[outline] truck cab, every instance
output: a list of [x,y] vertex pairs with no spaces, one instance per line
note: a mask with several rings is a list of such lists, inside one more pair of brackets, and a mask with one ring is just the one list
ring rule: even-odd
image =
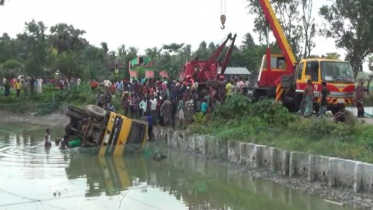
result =
[[[332,59],[320,58],[314,58],[302,59],[294,68],[293,74],[290,74],[284,56],[280,54],[271,54],[271,67],[268,71],[267,64],[267,56],[264,55],[260,66],[257,85],[249,91],[249,96],[251,96],[254,101],[270,98],[275,98],[280,100],[290,111],[295,112],[299,111],[301,102],[303,98],[303,93],[307,85],[308,79],[312,80],[315,98],[314,99],[314,106],[316,113],[318,110],[321,99],[322,82],[327,82],[327,88],[330,92],[330,94],[327,98],[328,104],[328,109],[335,113],[338,111],[340,104],[349,105],[354,105],[355,89],[355,83],[353,71],[349,63],[344,61]],[[281,84],[281,88],[277,88],[279,83]]]
[[[307,85],[307,80],[312,80],[313,85],[313,89],[315,96],[315,102],[318,104],[321,100],[321,93],[322,87],[321,82],[327,82],[327,88],[330,92],[330,94],[327,98],[329,108],[333,113],[337,111],[339,104],[352,105],[354,104],[355,92],[355,83],[354,74],[351,67],[349,63],[344,61],[332,59],[320,58],[316,58],[314,59],[303,59],[300,61],[296,70],[295,85],[296,83],[296,92],[303,93],[303,92]],[[318,107],[317,105],[314,107]]]

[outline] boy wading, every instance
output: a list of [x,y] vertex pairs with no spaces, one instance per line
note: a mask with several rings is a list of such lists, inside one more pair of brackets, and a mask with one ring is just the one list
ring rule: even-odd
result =
[[310,117],[313,111],[313,99],[314,95],[312,85],[312,81],[310,80],[308,80],[308,86],[306,88],[304,92],[305,108],[304,116],[308,117],[309,115]]

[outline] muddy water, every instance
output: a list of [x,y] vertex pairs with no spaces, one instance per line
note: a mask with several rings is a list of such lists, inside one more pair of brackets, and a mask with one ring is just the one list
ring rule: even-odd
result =
[[[43,142],[44,129],[22,125],[12,126],[0,126],[0,209],[93,209],[160,210],[219,209],[243,210],[248,209],[265,210],[269,209],[284,210],[337,210],[343,208],[323,202],[320,198],[303,194],[271,183],[265,182],[235,173],[235,171],[222,166],[208,163],[203,159],[196,158],[173,151],[168,151],[163,147],[158,145],[155,150],[167,154],[168,158],[161,161],[153,161],[150,157],[152,151],[146,151],[143,156],[135,155],[117,158],[99,158],[89,154],[84,154],[79,150],[65,151],[59,151],[55,145],[49,150],[44,149]],[[62,130],[52,128],[52,137],[62,136]]]

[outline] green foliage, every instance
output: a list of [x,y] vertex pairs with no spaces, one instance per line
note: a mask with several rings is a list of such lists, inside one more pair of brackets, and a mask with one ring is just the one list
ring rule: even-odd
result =
[[350,1],[331,0],[331,4],[322,6],[319,11],[319,14],[323,17],[327,24],[321,31],[324,36],[335,38],[337,47],[345,49],[347,53],[346,59],[350,62],[356,76],[360,70],[365,58],[373,52],[373,16],[371,15],[373,12],[373,7],[367,5],[371,4],[370,0]]
[[250,118],[254,118],[265,123],[272,124],[277,124],[286,125],[295,119],[295,116],[289,113],[287,109],[280,104],[272,100],[264,100],[257,103],[250,103],[248,99],[244,96],[240,94],[233,94],[232,96],[228,97],[224,103],[220,106],[217,109],[213,114],[214,119],[231,119],[245,117]]
[[197,113],[193,115],[193,119],[195,124],[202,125],[206,124],[207,120],[207,116],[200,112],[198,113]]
[[68,89],[62,91],[56,90],[54,86],[50,85],[44,85],[42,94],[36,94],[36,93],[31,96],[27,96],[21,93],[21,97],[16,97],[14,93],[10,96],[6,97],[0,97],[0,108],[4,110],[8,110],[17,113],[30,113],[34,112],[41,115],[49,114],[68,104],[83,105],[92,104],[96,104],[96,96],[94,92],[90,89],[88,85],[79,86],[74,86]]
[[214,116],[217,117],[226,118],[224,119],[234,118],[246,113],[249,109],[249,102],[246,97],[240,94],[233,94],[232,96],[228,97],[224,103],[220,106],[217,109],[214,113]]
[[220,140],[230,141],[235,140],[267,145],[284,149],[309,153],[359,160],[373,163],[373,155],[371,151],[373,148],[373,127],[358,123],[355,117],[349,114],[347,122],[335,124],[330,118],[303,118],[290,113],[280,104],[270,100],[266,100],[255,103],[249,103],[245,97],[238,95],[233,95],[214,112],[211,119],[201,127],[199,123],[192,124],[189,128],[189,132],[196,133],[213,135]]

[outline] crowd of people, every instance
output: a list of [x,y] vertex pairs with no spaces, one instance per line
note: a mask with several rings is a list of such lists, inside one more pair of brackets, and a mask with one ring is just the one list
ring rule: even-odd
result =
[[[201,113],[205,115],[212,111],[224,102],[226,97],[234,93],[244,93],[244,89],[251,84],[240,77],[234,80],[226,80],[224,76],[220,76],[218,80],[215,84],[199,84],[189,74],[184,81],[175,80],[170,78],[157,79],[147,78],[132,79],[129,81],[125,79],[116,81],[111,81],[106,78],[102,83],[103,89],[98,89],[97,100],[97,105],[111,111],[116,111],[118,107],[114,107],[112,101],[112,96],[116,95],[121,97],[121,108],[126,116],[137,119],[146,119],[151,125],[157,123],[163,126],[173,126],[177,125],[182,127],[191,122],[195,113]],[[91,80],[91,88],[95,89],[100,85],[96,80]]]
[[81,83],[81,79],[79,78],[71,78],[70,80],[66,78],[49,78],[41,79],[43,78],[39,77],[36,79],[32,77],[23,77],[19,76],[21,77],[9,79],[3,78],[2,83],[1,91],[1,95],[8,96],[12,95],[10,90],[13,88],[16,92],[16,96],[19,97],[22,93],[26,95],[31,95],[35,93],[40,94],[43,92],[43,86],[47,84],[51,84],[55,86],[57,88],[55,89],[63,90],[71,86],[72,85],[80,85]]

